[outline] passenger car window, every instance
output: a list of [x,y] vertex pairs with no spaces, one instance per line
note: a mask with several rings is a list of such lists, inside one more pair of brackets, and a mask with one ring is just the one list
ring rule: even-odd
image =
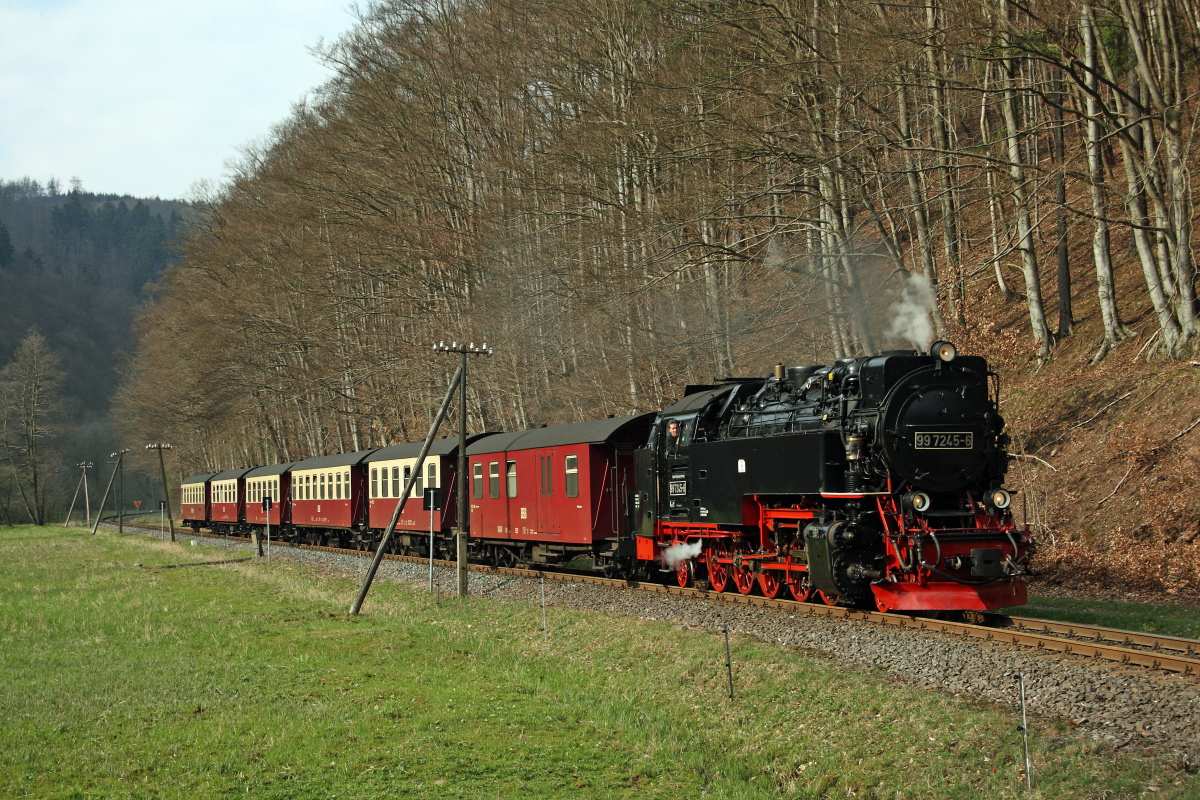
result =
[[569,455],[564,458],[565,470],[565,489],[567,497],[578,497],[579,492],[578,479],[578,455]]

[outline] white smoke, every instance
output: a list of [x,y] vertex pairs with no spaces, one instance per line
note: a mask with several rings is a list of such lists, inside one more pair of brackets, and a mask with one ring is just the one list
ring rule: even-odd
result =
[[774,235],[767,240],[765,251],[763,258],[763,265],[770,269],[788,268],[787,260],[782,246]]
[[935,307],[936,298],[925,276],[911,272],[901,285],[902,297],[901,301],[891,305],[892,319],[888,337],[906,340],[917,350],[923,351],[933,342],[934,334],[931,312]]
[[663,555],[663,561],[668,569],[674,569],[680,563],[691,559],[698,555],[702,548],[702,542],[698,541],[692,544],[682,543],[674,544],[667,548]]

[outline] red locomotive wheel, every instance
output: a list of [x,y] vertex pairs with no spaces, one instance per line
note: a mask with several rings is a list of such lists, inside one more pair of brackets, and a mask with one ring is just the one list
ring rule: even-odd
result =
[[812,596],[812,590],[810,582],[806,574],[801,577],[797,577],[793,576],[792,582],[788,584],[790,592],[793,598],[800,602],[807,602]]
[[743,595],[747,595],[751,594],[757,581],[754,573],[745,566],[733,567],[733,579],[738,592]]
[[779,578],[777,573],[769,571],[764,571],[759,574],[758,578],[759,586],[764,596],[770,599],[776,598],[779,594],[783,585]]
[[678,585],[682,588],[687,588],[693,585],[694,581],[694,566],[691,559],[680,561],[676,568],[676,578]]
[[714,549],[709,551],[707,555],[708,573],[708,577],[711,588],[714,592],[724,592],[728,587],[730,575],[730,569],[728,564],[720,563],[717,560],[721,553],[720,551]]
[[837,606],[840,598],[839,595],[832,594],[822,591],[818,591],[817,594],[820,600],[825,604],[831,606]]

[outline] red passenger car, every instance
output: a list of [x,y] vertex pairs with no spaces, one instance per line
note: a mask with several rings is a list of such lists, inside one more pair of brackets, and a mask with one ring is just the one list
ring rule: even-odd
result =
[[483,556],[500,563],[526,562],[568,563],[580,557],[592,559],[592,566],[604,566],[614,557],[617,537],[627,529],[628,500],[634,484],[633,451],[645,444],[654,414],[645,414],[489,436],[468,446],[471,479],[470,522],[472,540],[480,548],[492,550]]
[[[431,529],[448,533],[457,526],[457,487],[458,437],[448,437],[434,440],[418,473],[414,486],[397,522],[394,548],[397,552],[412,551],[427,554],[428,533]],[[373,531],[381,533],[387,528],[395,511],[397,500],[414,468],[423,443],[406,443],[382,448],[373,452],[364,462],[367,476],[369,501],[368,524]],[[426,488],[442,489],[442,508],[431,512],[423,508],[423,493]],[[479,434],[468,437],[468,447],[474,442],[490,434]],[[417,536],[409,536],[408,532],[418,532]]]
[[[289,498],[291,462],[253,469],[245,475],[246,491],[246,524],[253,526],[264,526],[269,524],[273,529],[289,523],[291,518]],[[266,496],[271,498],[271,509],[269,513],[263,511],[263,500]]]
[[181,485],[181,501],[180,514],[181,524],[191,528],[197,532],[202,528],[210,526],[210,506],[211,500],[210,481],[216,473],[205,473],[185,478]]
[[245,484],[244,477],[251,468],[240,468],[215,474],[209,480],[211,502],[210,505],[209,526],[214,533],[225,534],[240,533],[246,521],[245,514]]
[[364,450],[351,453],[317,457],[293,464],[291,468],[291,523],[299,540],[309,544],[335,543],[344,546],[363,543],[362,535],[366,526],[366,494],[364,460],[375,450]]

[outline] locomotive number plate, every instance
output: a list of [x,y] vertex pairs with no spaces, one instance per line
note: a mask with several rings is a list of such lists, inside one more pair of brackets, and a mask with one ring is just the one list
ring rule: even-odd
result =
[[686,496],[687,492],[686,481],[671,481],[669,484],[669,494],[672,496]]
[[973,449],[973,432],[915,432],[915,449],[959,449],[968,450]]

